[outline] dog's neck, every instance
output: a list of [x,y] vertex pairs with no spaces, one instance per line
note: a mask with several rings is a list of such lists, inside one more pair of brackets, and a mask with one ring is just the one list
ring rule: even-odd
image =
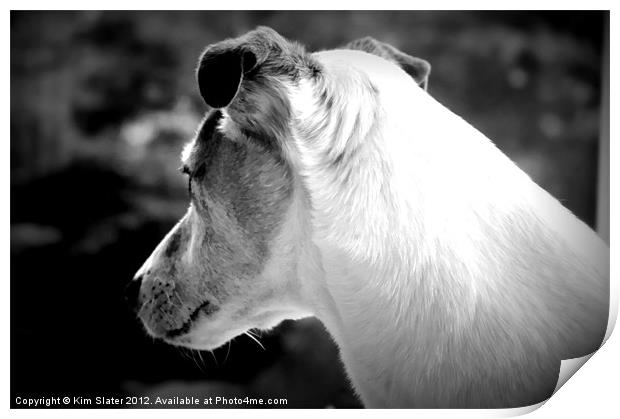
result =
[[[414,276],[416,271],[420,276],[433,267],[426,266],[424,252],[429,249],[415,249],[425,231],[410,210],[410,202],[401,189],[407,189],[407,172],[396,166],[406,161],[394,161],[395,150],[386,149],[384,136],[392,134],[379,105],[376,90],[363,79],[352,81],[359,97],[351,98],[345,80],[337,86],[327,86],[311,91],[300,91],[296,97],[309,102],[323,102],[315,114],[297,116],[304,125],[295,133],[296,145],[301,150],[291,154],[302,156],[305,160],[297,162],[302,184],[310,200],[305,205],[312,208],[312,224],[308,229],[312,234],[312,249],[306,249],[306,263],[300,264],[303,284],[315,284],[309,292],[312,308],[338,342],[348,371],[367,406],[389,406],[403,396],[398,391],[411,388],[415,367],[410,358],[416,351],[416,343],[410,333],[403,335],[402,330],[418,330],[422,327],[432,327],[432,321],[416,326],[421,317],[427,317],[433,306],[413,308],[414,304],[425,305],[424,299],[432,293],[429,283]],[[420,334],[432,340],[433,331]],[[298,109],[317,109],[310,106],[297,106]],[[331,139],[330,143],[320,143],[326,139]],[[339,97],[338,92],[347,93]]]

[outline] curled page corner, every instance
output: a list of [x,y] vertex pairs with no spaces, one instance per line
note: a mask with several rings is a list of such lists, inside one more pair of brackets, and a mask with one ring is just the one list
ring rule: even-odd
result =
[[553,393],[554,394],[574,375],[576,371],[582,367],[597,351],[601,349],[610,336],[615,326],[618,313],[618,295],[612,291],[610,305],[608,322],[605,335],[601,344],[597,350],[589,354],[581,357],[563,360],[561,362],[560,370],[557,383]]
[[555,389],[550,397],[538,403],[532,405],[515,408],[499,409],[494,412],[493,417],[501,418],[506,417],[514,417],[528,414],[536,410],[541,407],[550,400],[553,396],[594,354],[600,350],[609,338],[614,328],[617,321],[619,304],[618,303],[618,293],[612,288],[610,295],[610,305],[608,322],[605,335],[601,344],[597,350],[585,356],[569,359],[561,360],[560,369]]
[[560,369],[557,383],[553,393],[554,395],[587,361],[596,353],[596,351],[582,357],[567,359],[561,361]]
[[525,415],[534,411],[541,407],[550,400],[553,396],[592,356],[596,351],[592,353],[581,357],[563,360],[561,362],[557,383],[552,395],[548,398],[538,403],[531,405],[517,408],[501,409],[497,412],[498,414],[494,417],[513,417]]
[[548,399],[541,402],[532,405],[515,408],[499,409],[494,417],[500,418],[504,418],[520,416],[528,414],[536,410],[547,402]]

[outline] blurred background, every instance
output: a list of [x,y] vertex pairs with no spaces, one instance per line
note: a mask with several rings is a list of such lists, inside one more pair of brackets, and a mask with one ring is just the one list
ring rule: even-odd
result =
[[177,349],[148,338],[123,302],[122,289],[165,234],[184,213],[188,205],[185,180],[177,171],[182,145],[191,138],[205,110],[195,85],[194,70],[199,54],[207,44],[244,33],[258,25],[269,25],[288,38],[300,41],[311,50],[334,48],[366,34],[389,43],[408,53],[427,59],[432,65],[429,93],[483,132],[536,181],[591,226],[595,224],[604,26],[608,20],[607,12],[86,12],[11,12],[11,399],[17,396],[122,395],[285,397],[289,407],[359,407],[341,367],[336,347],[317,320],[284,323],[274,331],[259,337],[264,349],[244,335],[212,353]]

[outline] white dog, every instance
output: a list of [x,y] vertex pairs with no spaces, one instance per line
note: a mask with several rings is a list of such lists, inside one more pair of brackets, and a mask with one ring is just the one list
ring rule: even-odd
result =
[[187,212],[143,265],[131,287],[138,313],[148,332],[172,344],[211,350],[252,328],[270,329],[282,320],[314,315],[323,322],[339,346],[347,372],[366,407],[518,407],[548,399],[554,390],[561,360],[590,354],[601,345],[608,319],[609,250],[595,234],[504,156],[485,136],[429,96],[424,89],[430,68],[429,64],[367,37],[342,49],[311,54],[268,28],[260,28],[245,35],[209,46],[201,58],[197,74],[201,95],[211,108],[193,141],[183,153],[184,172],[188,175],[191,204]]

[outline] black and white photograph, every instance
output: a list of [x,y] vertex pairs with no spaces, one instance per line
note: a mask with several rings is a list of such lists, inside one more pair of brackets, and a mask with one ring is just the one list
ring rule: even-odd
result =
[[543,405],[594,354],[611,334],[610,271],[610,12],[606,10],[458,11],[402,10],[60,11],[11,10],[10,19],[10,409],[511,409]]

